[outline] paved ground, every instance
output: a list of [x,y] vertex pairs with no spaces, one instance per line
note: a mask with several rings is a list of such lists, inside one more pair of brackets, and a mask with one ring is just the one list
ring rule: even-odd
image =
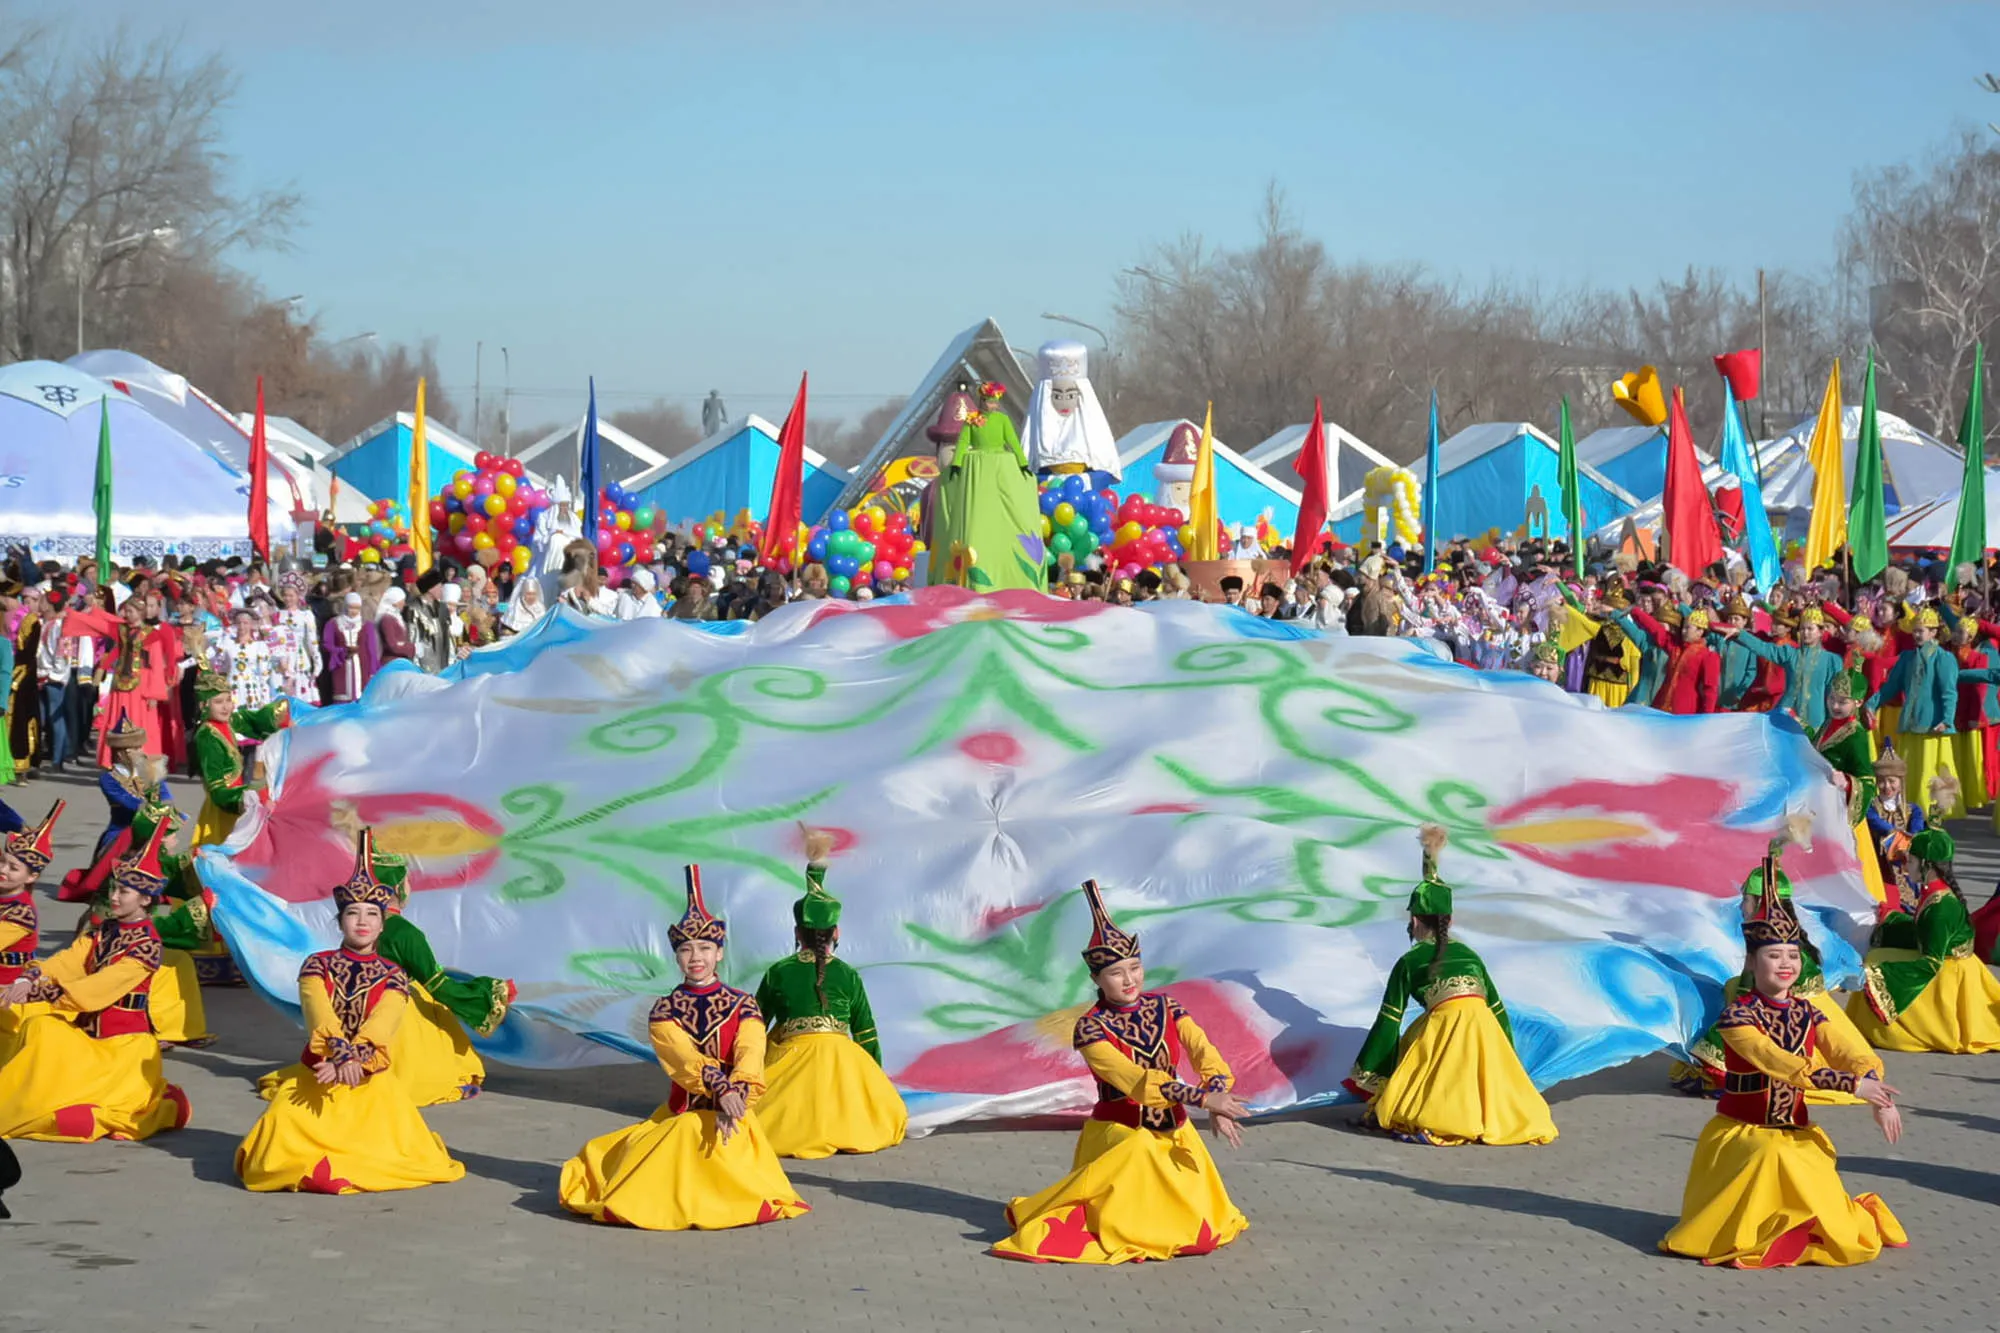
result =
[[[218,1046],[168,1057],[194,1104],[194,1126],[143,1144],[17,1145],[27,1179],[8,1199],[16,1220],[0,1225],[0,1331],[302,1330],[645,1329],[699,1327],[709,1333],[800,1327],[890,1329],[1413,1330],[1993,1328],[1993,1240],[2000,1217],[2000,1057],[1887,1057],[1911,1112],[1903,1144],[1887,1148],[1861,1108],[1826,1111],[1850,1190],[1878,1189],[1906,1223],[1913,1245],[1864,1268],[1751,1274],[1706,1270],[1653,1249],[1674,1218],[1690,1150],[1710,1110],[1666,1091],[1661,1058],[1557,1088],[1552,1098],[1562,1137],[1548,1148],[1436,1150],[1400,1145],[1351,1132],[1344,1112],[1253,1127],[1242,1153],[1216,1152],[1251,1229],[1241,1241],[1206,1258],[1104,1271],[1004,1263],[982,1253],[1001,1234],[1000,1200],[1053,1180],[1069,1163],[1071,1132],[1015,1128],[946,1132],[876,1157],[796,1164],[789,1173],[816,1212],[793,1222],[727,1233],[652,1235],[594,1226],[560,1212],[554,1194],[559,1163],[587,1138],[648,1113],[664,1092],[663,1076],[638,1066],[554,1076],[494,1068],[487,1096],[427,1113],[469,1172],[464,1182],[392,1196],[250,1196],[232,1175],[233,1147],[258,1114],[254,1077],[296,1056],[298,1032],[245,991],[207,992]],[[78,861],[98,826],[96,793],[81,779],[8,791],[18,809],[38,813],[60,792],[75,805],[50,880]],[[2000,864],[2000,845],[1968,824],[1967,886],[1978,903]],[[77,909],[49,907],[45,920],[61,939]]]

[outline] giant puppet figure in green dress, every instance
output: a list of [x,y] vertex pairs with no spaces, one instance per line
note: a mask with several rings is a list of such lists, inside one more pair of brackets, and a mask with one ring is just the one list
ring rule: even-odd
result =
[[864,983],[857,969],[834,955],[842,904],[824,889],[826,862],[833,845],[833,835],[813,829],[807,833],[806,894],[793,904],[797,952],[776,962],[767,971],[755,997],[769,1027],[771,1046],[759,1116],[774,1151],[781,1157],[818,1159],[839,1152],[876,1152],[903,1142],[907,1118],[905,1105],[881,1067],[881,1051]]
[[950,467],[933,487],[941,496],[930,565],[930,585],[951,584],[984,593],[1010,589],[1043,590],[1045,583],[1045,557],[1038,489],[1013,423],[1000,406],[1004,388],[992,382],[981,385],[982,410],[970,415],[959,437]]

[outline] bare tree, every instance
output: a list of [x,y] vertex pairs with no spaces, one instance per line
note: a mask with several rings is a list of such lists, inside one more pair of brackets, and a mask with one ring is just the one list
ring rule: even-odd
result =
[[609,416],[608,420],[665,456],[670,457],[701,441],[701,431],[696,421],[684,405],[663,399],[656,399],[645,407],[622,410]]
[[136,44],[122,31],[80,57],[34,33],[0,53],[0,333],[0,350],[17,357],[59,355],[75,346],[78,301],[95,301],[100,319],[131,288],[161,281],[161,256],[169,249],[184,262],[206,263],[241,245],[282,244],[299,206],[291,191],[242,194],[227,185],[229,161],[220,148],[221,113],[235,92],[235,79],[218,55],[189,59],[171,37]]
[[1945,149],[1917,167],[1901,163],[1859,180],[1845,234],[1844,255],[1853,284],[1866,293],[1883,391],[1899,399],[1903,412],[1925,429],[1947,437],[1955,427],[1974,344],[1989,339],[2000,322],[2000,149],[1968,129]]

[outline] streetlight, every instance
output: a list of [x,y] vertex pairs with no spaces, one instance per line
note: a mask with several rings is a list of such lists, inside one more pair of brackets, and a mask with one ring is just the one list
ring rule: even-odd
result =
[[[109,241],[97,247],[96,254],[100,267],[104,258],[130,247],[155,239],[170,244],[178,235],[177,228],[171,222]],[[86,267],[80,254],[78,264],[76,326],[76,343],[78,355],[84,351],[84,318]]]
[[1125,274],[1138,277],[1157,284],[1186,291],[1185,284],[1176,279],[1161,274],[1149,268],[1141,266],[1130,266],[1121,271]]
[[373,342],[377,340],[378,334],[372,330],[340,339],[328,344],[328,351],[352,342],[363,341]]
[[1108,354],[1110,348],[1110,342],[1107,334],[1096,326],[1085,321],[1059,313],[1044,312],[1040,317],[1046,320],[1079,327],[1098,335],[1103,348]]
[[504,346],[501,349],[503,360],[503,395],[502,412],[503,454],[511,458],[511,362],[508,348]]

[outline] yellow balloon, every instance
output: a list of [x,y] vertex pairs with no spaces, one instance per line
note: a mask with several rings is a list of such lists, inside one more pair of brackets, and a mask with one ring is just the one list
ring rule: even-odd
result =
[[532,561],[532,553],[527,545],[517,545],[512,552],[511,560],[514,571],[517,575],[527,573]]
[[510,474],[502,473],[494,480],[494,492],[504,498],[512,496],[517,486],[517,480]]
[[1117,528],[1114,534],[1113,545],[1121,545],[1136,540],[1142,535],[1144,530],[1141,524],[1135,521],[1129,521]]
[[870,506],[866,511],[874,528],[880,530],[885,527],[887,516],[886,511],[879,506]]
[[1053,512],[1054,526],[1066,528],[1076,519],[1076,511],[1074,505],[1068,501],[1064,501],[1056,506]]
[[448,515],[448,529],[451,534],[456,535],[465,527],[466,517],[463,513],[453,513]]
[[364,563],[378,563],[380,559],[380,553],[376,548],[370,547],[362,550],[359,554],[359,559]]
[[492,549],[494,544],[492,535],[486,531],[482,531],[474,535],[473,542],[475,550],[482,551]]
[[1041,519],[1041,534],[1044,540],[1049,539],[1053,533],[1053,523],[1049,515],[1043,515]]
[[469,480],[458,480],[453,483],[451,489],[454,496],[462,501],[472,496],[473,486]]
[[485,497],[483,506],[486,514],[490,517],[499,517],[506,513],[507,507],[505,498],[496,493]]
[[1177,532],[1183,549],[1185,550],[1193,545],[1195,537],[1195,530],[1192,524],[1183,524]]
[[616,527],[622,531],[630,530],[632,524],[631,513],[627,511],[618,511],[615,520]]

